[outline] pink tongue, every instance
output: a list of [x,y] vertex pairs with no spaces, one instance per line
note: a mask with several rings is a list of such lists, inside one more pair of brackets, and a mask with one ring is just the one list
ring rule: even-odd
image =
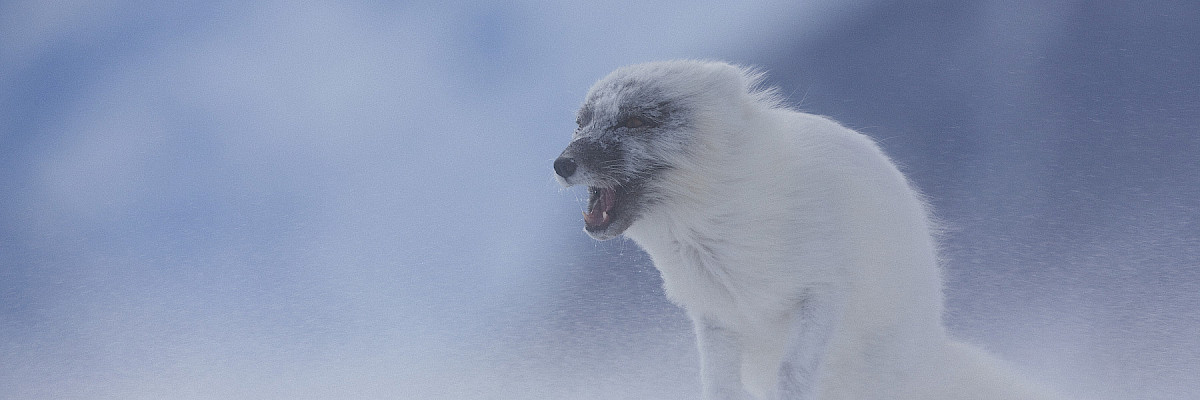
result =
[[612,189],[601,189],[600,198],[592,205],[588,212],[584,213],[585,223],[590,226],[598,226],[603,225],[609,222],[610,217],[608,213],[613,208],[615,201],[615,191]]

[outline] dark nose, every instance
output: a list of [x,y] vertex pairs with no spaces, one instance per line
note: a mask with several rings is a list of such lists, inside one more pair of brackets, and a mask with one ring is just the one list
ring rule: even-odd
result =
[[574,160],[570,158],[561,157],[556,159],[553,165],[555,172],[560,176],[564,178],[568,178],[573,175],[576,170],[577,166]]

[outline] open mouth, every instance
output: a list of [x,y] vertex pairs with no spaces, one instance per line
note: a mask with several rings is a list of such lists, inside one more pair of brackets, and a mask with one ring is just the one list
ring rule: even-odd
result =
[[608,188],[594,187],[590,186],[588,189],[590,194],[588,204],[588,210],[583,213],[586,226],[589,231],[600,230],[604,229],[612,222],[613,216],[613,210],[617,203],[617,191],[613,188]]

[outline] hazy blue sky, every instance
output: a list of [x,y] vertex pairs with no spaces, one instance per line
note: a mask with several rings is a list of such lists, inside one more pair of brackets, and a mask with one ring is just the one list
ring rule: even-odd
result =
[[292,2],[0,2],[0,364],[0,398],[41,399],[228,398],[643,398],[686,399],[698,394],[696,357],[688,322],[660,293],[657,273],[636,247],[627,241],[593,242],[581,232],[580,192],[559,189],[549,167],[574,128],[574,110],[593,81],[622,64],[668,58],[713,58],[761,66],[796,107],[833,117],[880,140],[929,198],[945,224],[950,326],[955,333],[998,353],[1028,373],[1073,394],[1094,398],[1190,399],[1200,391],[1200,191],[1200,7],[1190,2],[826,1],[802,2],[613,2],[435,2],[303,4]]

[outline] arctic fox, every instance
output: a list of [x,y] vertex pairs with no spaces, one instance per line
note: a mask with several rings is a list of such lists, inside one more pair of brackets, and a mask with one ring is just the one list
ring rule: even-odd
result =
[[700,352],[702,392],[704,399],[1049,399],[979,350],[950,339],[942,326],[942,284],[929,216],[918,193],[871,139],[825,118],[787,109],[772,89],[761,88],[761,73],[719,62],[668,61],[619,68],[593,86],[580,110],[573,139],[552,167],[562,185],[587,185],[590,195],[584,218],[587,234],[601,241],[623,234],[646,250],[663,277],[666,295],[692,318]]

